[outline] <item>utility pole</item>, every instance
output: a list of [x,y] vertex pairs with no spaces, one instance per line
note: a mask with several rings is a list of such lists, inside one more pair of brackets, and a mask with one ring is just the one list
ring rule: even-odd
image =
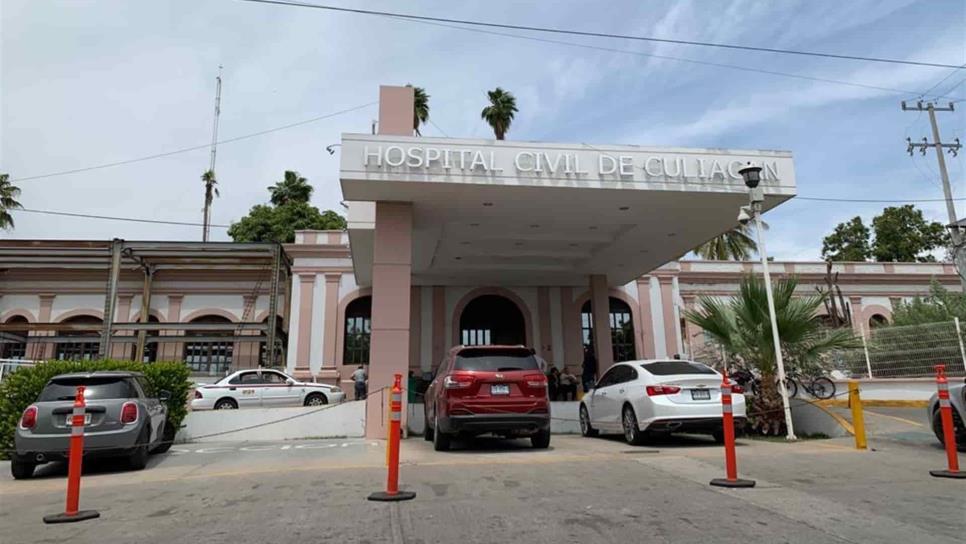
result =
[[[216,92],[214,110],[213,128],[210,158],[210,162],[208,171],[214,174],[215,170],[218,131],[220,112],[220,104],[222,84],[222,65],[219,65],[219,72],[216,78]],[[203,241],[207,242],[210,235],[210,208],[206,205],[205,209],[203,227]]]
[[904,100],[901,105],[903,111],[927,111],[930,119],[933,137],[932,144],[924,137],[921,143],[913,143],[911,138],[907,138],[907,152],[912,156],[915,150],[919,150],[922,155],[926,155],[927,148],[935,148],[946,203],[952,246],[952,254],[965,291],[966,289],[966,248],[964,242],[964,235],[959,224],[955,208],[943,150],[945,149],[955,157],[961,147],[959,138],[954,139],[954,143],[942,143],[935,112],[940,111],[954,112],[954,104],[950,101],[946,107],[937,107],[935,103],[918,101],[915,106],[908,106]]

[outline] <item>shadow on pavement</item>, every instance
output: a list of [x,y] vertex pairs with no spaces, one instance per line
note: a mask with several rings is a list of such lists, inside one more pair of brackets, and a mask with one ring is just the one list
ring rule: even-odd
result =
[[550,447],[543,449],[537,449],[532,447],[529,438],[508,439],[499,437],[487,436],[469,438],[459,438],[453,439],[451,447],[448,453],[461,454],[497,454],[507,452],[541,452],[554,451],[553,441],[552,437]]
[[[131,472],[140,472],[130,468],[125,457],[110,457],[108,458],[91,458],[83,460],[82,471],[82,476]],[[54,461],[35,467],[33,479],[38,480],[43,479],[66,478],[67,474],[67,463],[63,461]],[[163,454],[149,456],[147,466],[142,470],[149,470],[163,463],[167,455]]]

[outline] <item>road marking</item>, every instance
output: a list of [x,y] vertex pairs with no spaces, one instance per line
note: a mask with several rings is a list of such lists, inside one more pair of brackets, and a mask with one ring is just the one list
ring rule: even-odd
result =
[[926,425],[916,421],[896,416],[889,415],[887,414],[883,414],[865,409],[865,413],[877,416],[891,419],[908,424],[918,427],[924,428]]

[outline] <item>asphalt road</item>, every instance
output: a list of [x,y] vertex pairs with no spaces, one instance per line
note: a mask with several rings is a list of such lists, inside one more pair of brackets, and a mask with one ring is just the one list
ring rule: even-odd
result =
[[701,437],[684,437],[633,448],[618,440],[554,436],[551,450],[532,451],[526,441],[479,440],[448,453],[437,453],[418,437],[403,442],[402,485],[418,493],[414,501],[392,504],[367,502],[365,497],[385,486],[384,451],[381,444],[359,440],[302,441],[252,444],[182,445],[152,460],[148,469],[138,472],[116,471],[109,463],[91,464],[83,481],[81,507],[100,510],[102,518],[68,526],[44,526],[41,516],[62,510],[65,484],[62,467],[51,466],[33,481],[11,481],[6,463],[0,465],[0,542],[13,544],[51,542],[91,543],[136,542],[275,543],[323,541],[365,543],[620,542],[842,543],[847,542],[962,542],[966,534],[966,482],[930,478],[927,470],[942,467],[943,451],[931,445],[884,441],[872,452],[856,452],[845,439],[799,442],[742,441],[738,449],[740,473],[759,481],[755,489],[727,490],[708,486],[709,479],[723,476],[722,449]]

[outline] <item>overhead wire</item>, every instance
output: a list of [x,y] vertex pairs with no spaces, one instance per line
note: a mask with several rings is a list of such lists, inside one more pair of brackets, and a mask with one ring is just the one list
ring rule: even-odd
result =
[[960,69],[960,66],[941,63],[842,54],[751,46],[734,44],[619,34],[512,24],[497,23],[460,19],[416,15],[392,12],[341,7],[286,0],[240,0],[244,2],[317,9],[340,12],[400,18],[416,21],[427,21],[496,28],[600,38],[618,39],[727,49],[847,60],[908,65]]

